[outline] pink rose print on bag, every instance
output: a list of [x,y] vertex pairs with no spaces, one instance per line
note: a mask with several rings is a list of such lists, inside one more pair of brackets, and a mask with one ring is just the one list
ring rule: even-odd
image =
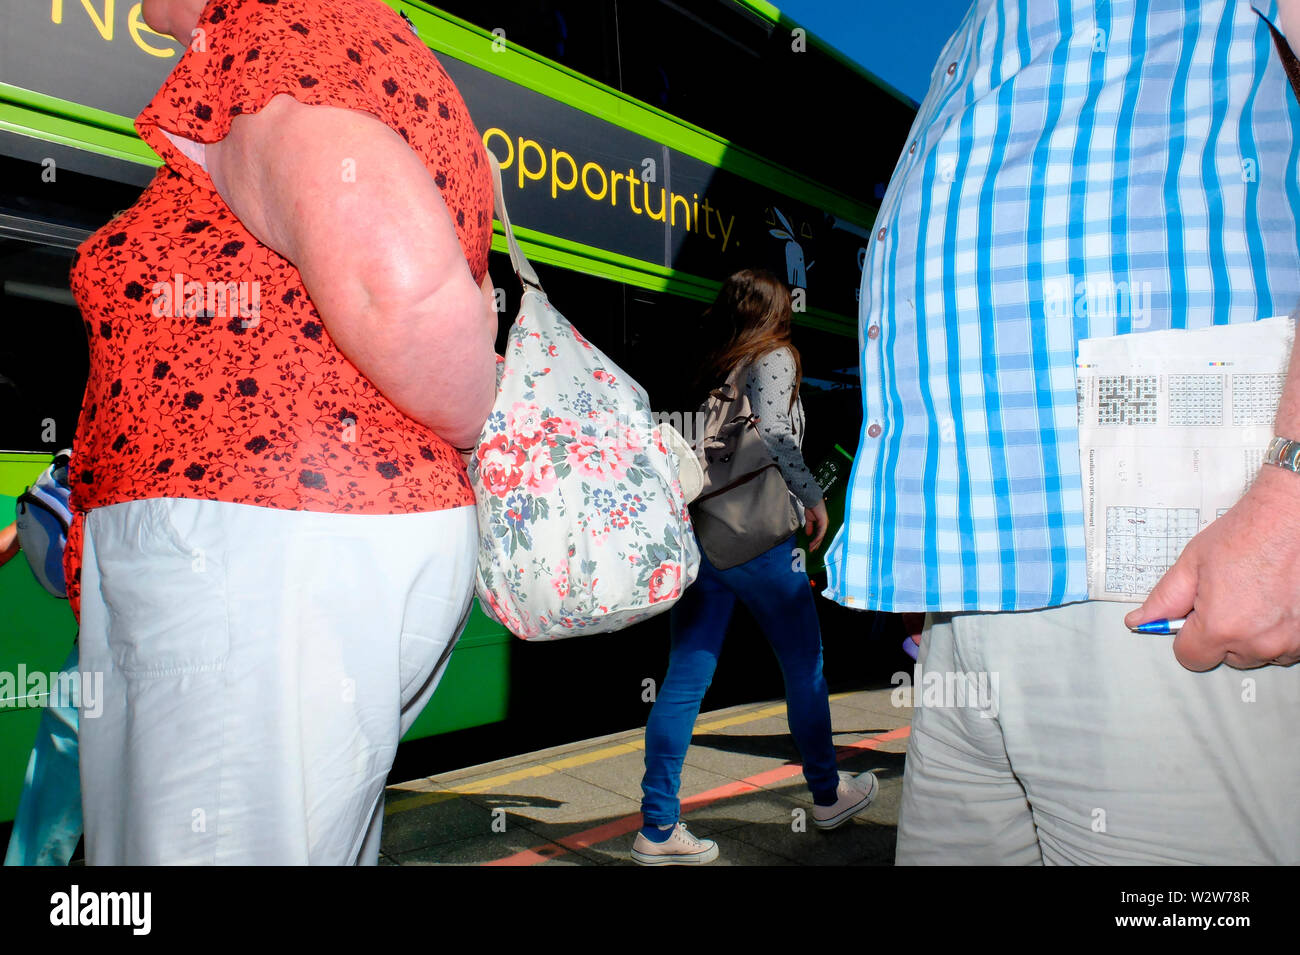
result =
[[623,448],[634,454],[641,452],[646,449],[640,430],[636,428],[623,425],[620,428],[620,438]]
[[592,478],[600,481],[621,480],[625,475],[630,462],[624,456],[624,449],[617,438],[593,438],[582,434],[566,448],[566,463],[584,477]]
[[507,417],[507,431],[521,447],[528,449],[544,439],[545,435],[542,418],[542,410],[536,403],[526,402],[515,402]]
[[549,446],[543,443],[538,443],[529,449],[524,485],[529,492],[535,495],[547,494],[556,487],[558,477],[555,470]]
[[568,565],[567,560],[561,563],[552,579],[552,585],[560,598],[564,598],[568,596],[570,587]]
[[662,563],[652,572],[649,583],[649,598],[652,604],[679,596],[681,579],[681,564],[674,562],[667,561]]
[[556,438],[563,437],[576,438],[579,432],[577,422],[557,416],[548,416],[541,422],[541,426],[546,435],[547,442],[553,446],[557,444]]
[[497,599],[495,594],[490,590],[485,593],[490,609],[497,619],[514,633],[522,633],[526,632],[522,621],[516,616],[508,612]]
[[524,450],[509,443],[509,437],[505,434],[498,434],[489,441],[481,445],[476,452],[480,465],[479,473],[484,484],[491,493],[498,497],[504,497],[520,484],[523,478],[523,469],[527,459]]
[[467,472],[475,491],[480,531],[476,588],[485,608],[523,639],[552,639],[617,629],[668,609],[696,577],[699,556],[670,455],[656,434],[649,398],[641,387],[570,325],[535,288],[525,288],[519,318],[510,330],[497,398]]

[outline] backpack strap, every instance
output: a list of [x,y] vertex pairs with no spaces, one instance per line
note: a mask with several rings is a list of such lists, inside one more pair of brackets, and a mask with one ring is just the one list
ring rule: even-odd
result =
[[18,509],[27,506],[34,506],[54,517],[66,538],[69,531],[70,522],[62,512],[29,488],[15,500],[15,504]]
[[728,376],[722,384],[709,392],[710,396],[725,401],[733,401],[738,400],[740,393],[740,381],[747,373],[752,362],[738,365]]

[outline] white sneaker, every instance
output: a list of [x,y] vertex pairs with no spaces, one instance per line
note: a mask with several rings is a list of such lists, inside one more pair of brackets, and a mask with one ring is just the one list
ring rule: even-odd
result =
[[631,854],[634,862],[646,865],[707,864],[718,858],[718,847],[713,840],[699,839],[688,832],[685,824],[679,821],[666,841],[657,844],[638,832]]
[[856,777],[841,772],[837,792],[838,798],[835,804],[823,807],[814,805],[813,810],[814,821],[817,827],[823,830],[831,830],[845,823],[855,815],[869,807],[876,797],[879,783],[871,772],[865,772]]

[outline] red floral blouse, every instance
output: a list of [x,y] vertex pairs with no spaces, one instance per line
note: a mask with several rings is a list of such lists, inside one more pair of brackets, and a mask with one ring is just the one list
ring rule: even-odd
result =
[[[292,264],[250,235],[216,192],[207,173],[163,132],[200,143],[216,143],[227,134],[233,116],[257,111],[277,94],[289,93],[305,104],[364,109],[398,132],[424,160],[453,217],[461,246],[476,282],[486,274],[492,227],[492,179],[481,140],[450,77],[403,19],[378,0],[213,0],[205,7],[195,38],[135,126],[142,137],[166,162],[135,204],[83,242],[74,259],[70,281],[89,336],[90,370],[72,457],[74,522],[65,559],[73,610],[78,613],[83,514],[93,508],[148,497],[197,498],[287,509],[378,514],[430,511],[474,503],[461,460],[445,441],[395,408],[334,345]],[[339,223],[340,241],[347,241],[347,223]]]

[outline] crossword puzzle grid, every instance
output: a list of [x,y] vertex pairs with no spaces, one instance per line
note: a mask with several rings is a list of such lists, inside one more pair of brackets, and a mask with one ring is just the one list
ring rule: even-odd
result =
[[1098,395],[1098,425],[1128,425],[1155,424],[1158,420],[1158,376],[1131,376],[1121,375],[1117,376],[1102,376],[1097,379]]
[[1266,374],[1244,375],[1232,375],[1233,424],[1238,426],[1253,425],[1271,425],[1275,419],[1285,376],[1281,374]]
[[1170,422],[1171,426],[1218,426],[1222,424],[1224,408],[1223,375],[1170,375],[1169,380]]
[[1184,546],[1199,531],[1199,511],[1195,508],[1150,508],[1117,506],[1106,509],[1106,592],[1122,594],[1147,594],[1176,560]]

